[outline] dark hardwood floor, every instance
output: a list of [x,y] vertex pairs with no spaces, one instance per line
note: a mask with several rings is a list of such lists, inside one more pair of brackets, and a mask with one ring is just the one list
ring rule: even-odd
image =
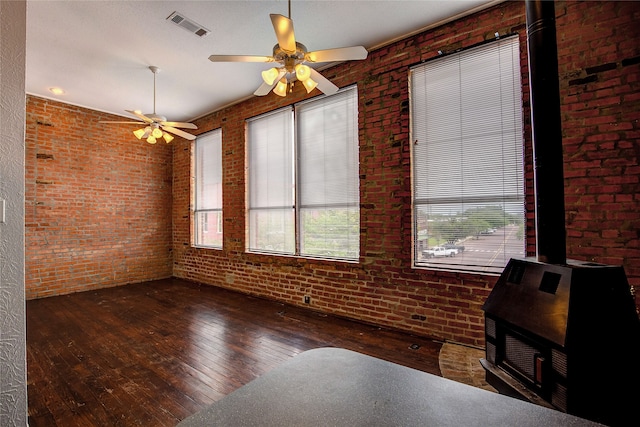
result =
[[176,279],[168,279],[120,287],[27,301],[27,356],[29,419],[30,426],[172,426],[299,353],[314,348],[329,346],[345,348],[441,376],[438,360],[441,343],[425,338],[321,314],[314,311]]

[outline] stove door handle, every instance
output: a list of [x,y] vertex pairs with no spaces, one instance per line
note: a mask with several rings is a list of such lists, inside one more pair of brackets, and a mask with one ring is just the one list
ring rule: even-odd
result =
[[535,381],[538,385],[543,383],[543,367],[545,362],[545,358],[540,354],[538,353],[534,355],[534,375]]

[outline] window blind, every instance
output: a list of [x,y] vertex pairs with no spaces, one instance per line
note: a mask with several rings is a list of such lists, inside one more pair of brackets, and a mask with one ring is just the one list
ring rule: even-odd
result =
[[221,128],[196,137],[195,146],[195,245],[200,246],[222,248],[222,135]]
[[294,175],[293,118],[293,109],[286,108],[249,120],[247,124],[249,180],[249,237],[248,250],[290,254],[295,254]]
[[296,110],[298,160],[298,179],[300,250],[301,255],[318,256],[329,256],[338,258],[355,259],[359,256],[359,170],[357,92],[355,87],[334,95],[298,105]]
[[[499,40],[413,67],[410,72],[412,132],[413,148],[412,155],[413,177],[415,264],[429,267],[500,273],[510,258],[524,256],[524,206],[523,149],[519,43],[516,36]],[[432,248],[446,246],[459,250],[452,256],[436,256]]]
[[357,89],[353,87],[339,91],[336,95],[320,97],[248,120],[247,125],[248,154],[249,224],[248,251],[274,253],[344,260],[357,260],[359,252],[359,175]]

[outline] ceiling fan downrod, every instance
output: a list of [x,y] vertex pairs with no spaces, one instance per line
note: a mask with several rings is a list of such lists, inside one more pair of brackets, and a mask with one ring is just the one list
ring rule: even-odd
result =
[[154,76],[153,95],[153,114],[155,117],[156,113],[156,74],[160,72],[160,69],[156,66],[149,66],[149,68],[152,72]]

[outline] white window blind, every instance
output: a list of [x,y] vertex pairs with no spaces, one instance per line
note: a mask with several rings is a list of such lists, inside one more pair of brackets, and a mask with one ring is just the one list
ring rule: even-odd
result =
[[218,129],[198,136],[195,143],[195,246],[222,248],[222,238],[223,234],[222,225],[222,129]]
[[297,255],[335,259],[355,260],[359,255],[359,191],[358,156],[357,89],[351,88],[330,96],[317,98],[297,105],[294,110],[287,108],[249,120],[247,128],[248,136],[249,238],[248,251]]
[[299,206],[300,254],[310,256],[329,256],[338,258],[357,259],[359,252],[359,165],[357,109],[357,90],[351,89],[332,96],[299,105],[296,109],[298,153]]
[[262,251],[276,253],[295,254],[294,159],[293,134],[293,113],[291,107],[270,113],[248,121],[247,131],[248,135],[249,195],[249,238],[248,247],[250,251]]
[[415,264],[429,267],[479,272],[500,273],[510,258],[524,256],[524,198],[522,117],[519,44],[517,37],[510,37],[427,62],[411,69],[411,109],[413,150],[412,154],[413,180]]

